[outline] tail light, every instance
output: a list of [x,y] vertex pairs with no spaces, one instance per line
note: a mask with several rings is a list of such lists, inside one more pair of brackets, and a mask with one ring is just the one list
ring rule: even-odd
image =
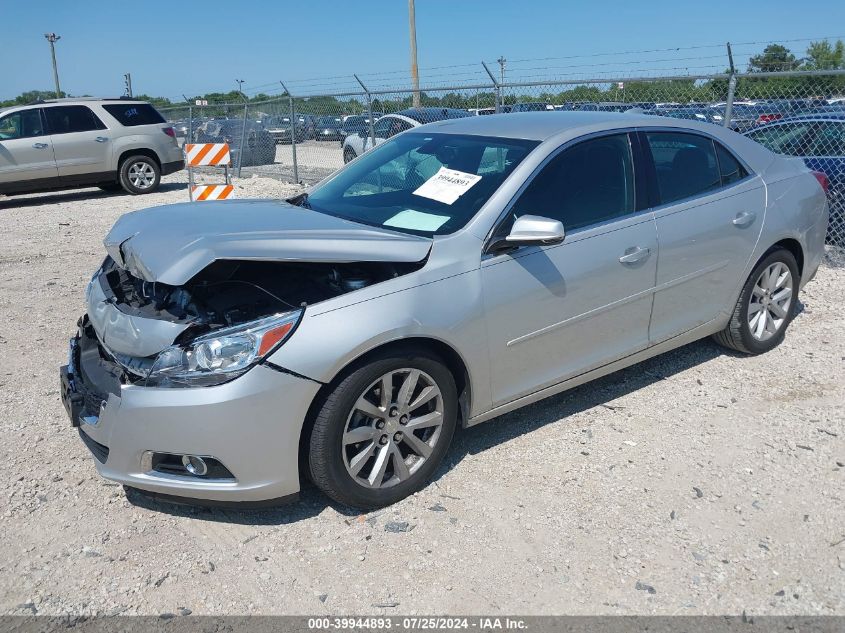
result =
[[829,180],[825,173],[818,171],[813,171],[812,173],[816,178],[823,190],[826,195],[829,191]]
[[764,114],[759,116],[757,123],[760,124],[769,122],[777,120],[783,118],[783,115],[778,113],[774,113],[770,114]]
[[171,137],[175,138],[177,136],[173,127],[166,127],[162,129],[162,130],[165,134]]

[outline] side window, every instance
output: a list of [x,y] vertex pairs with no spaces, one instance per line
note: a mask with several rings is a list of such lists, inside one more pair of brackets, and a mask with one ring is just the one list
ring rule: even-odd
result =
[[0,140],[9,140],[41,136],[45,134],[40,109],[35,109],[25,110],[12,113],[0,118]]
[[513,206],[513,219],[522,215],[535,215],[560,220],[567,231],[624,216],[635,211],[634,178],[632,155],[628,134],[623,133],[587,140],[565,150],[551,160],[531,182]]
[[60,106],[45,108],[45,113],[51,134],[59,134],[90,131],[106,129],[106,127],[87,106],[76,105],[74,106]]
[[388,133],[392,119],[385,117],[376,122],[373,127],[374,131],[376,137],[381,138],[388,138]]
[[845,156],[845,123],[839,122],[821,122],[813,139],[808,145],[807,152],[807,156]]
[[771,151],[776,153],[797,156],[806,156],[806,145],[816,124],[809,122],[800,123],[790,123],[768,126],[749,132],[748,136]]
[[726,186],[743,179],[748,175],[747,171],[731,153],[719,143],[716,143],[716,150],[722,186]]
[[650,132],[646,135],[655,167],[660,200],[664,204],[702,194],[720,187],[721,181],[713,143],[710,139],[693,134],[669,132]]
[[143,103],[130,103],[126,104],[104,104],[102,107],[121,124],[125,126],[134,126],[141,125],[165,123],[164,119],[161,115],[152,105]]

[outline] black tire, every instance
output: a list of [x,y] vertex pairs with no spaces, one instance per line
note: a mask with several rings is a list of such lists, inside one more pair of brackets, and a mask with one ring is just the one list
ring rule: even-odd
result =
[[101,184],[97,186],[102,190],[106,192],[115,192],[122,191],[123,189],[122,185],[117,182],[113,183]]
[[[726,348],[753,355],[765,353],[778,346],[783,340],[787,329],[795,315],[800,279],[797,263],[793,254],[785,248],[779,247],[770,250],[756,265],[743,287],[727,327],[719,333],[712,335],[715,341]],[[793,287],[785,318],[776,333],[766,340],[760,340],[753,335],[749,324],[748,311],[754,287],[764,270],[779,261],[788,268],[791,275]]]
[[[134,155],[126,158],[121,164],[119,168],[119,180],[120,184],[124,190],[133,195],[138,195],[151,193],[157,190],[159,186],[161,177],[159,165],[155,160],[145,155]],[[144,171],[151,174],[149,186],[137,186],[133,184],[130,172],[134,167],[144,165]]]
[[343,158],[345,164],[350,162],[356,158],[357,156],[356,152],[352,148],[347,146],[343,150]]
[[[423,488],[439,465],[448,449],[456,426],[458,406],[454,377],[438,357],[422,350],[410,349],[406,351],[392,350],[341,376],[325,398],[316,416],[307,446],[308,472],[315,485],[337,502],[362,509],[373,509],[392,504]],[[443,419],[439,437],[431,449],[431,453],[407,479],[386,487],[372,488],[358,482],[345,466],[342,441],[349,417],[359,397],[376,381],[386,373],[406,369],[419,369],[428,375],[441,391]]]

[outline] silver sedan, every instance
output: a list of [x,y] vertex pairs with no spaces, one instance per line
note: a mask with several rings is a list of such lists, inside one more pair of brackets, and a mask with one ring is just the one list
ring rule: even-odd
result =
[[134,212],[121,217],[104,241],[108,255],[87,289],[88,308],[71,343],[69,364],[61,369],[62,397],[102,476],[151,493],[209,503],[274,503],[297,496],[304,476],[340,503],[369,509],[390,504],[422,488],[441,463],[457,426],[469,427],[708,335],[742,353],[760,354],[780,344],[792,319],[800,288],[812,279],[822,259],[828,212],[820,181],[799,159],[781,157],[729,130],[697,122],[631,114],[542,112],[466,118],[425,125],[396,136],[358,158],[312,190],[287,201],[256,200],[176,205]]

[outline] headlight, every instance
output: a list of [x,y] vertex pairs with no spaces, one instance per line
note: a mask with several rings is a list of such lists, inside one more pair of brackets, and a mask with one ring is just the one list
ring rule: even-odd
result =
[[280,346],[292,332],[302,315],[302,309],[227,328],[199,337],[184,345],[174,345],[159,353],[146,380],[146,386],[165,387],[211,386],[221,384],[240,376]]

